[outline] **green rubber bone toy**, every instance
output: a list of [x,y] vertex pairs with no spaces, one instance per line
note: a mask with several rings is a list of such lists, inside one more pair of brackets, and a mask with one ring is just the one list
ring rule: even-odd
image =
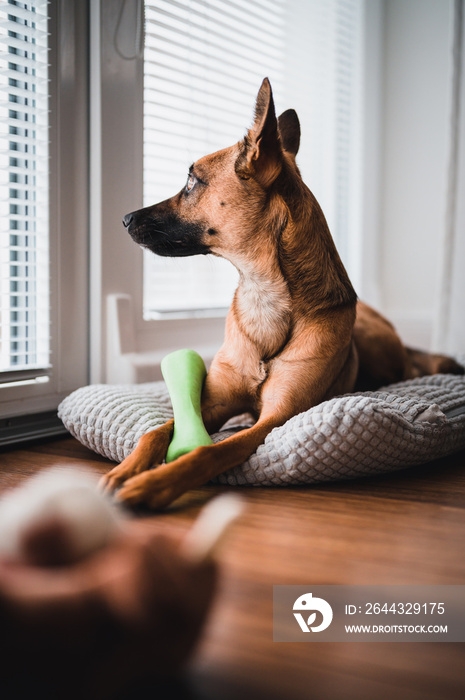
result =
[[204,426],[201,414],[201,394],[207,371],[203,360],[199,354],[193,350],[183,349],[169,354],[162,359],[161,366],[161,371],[169,392],[174,412],[174,433],[166,455],[166,462],[170,462],[200,446],[211,445],[212,441]]

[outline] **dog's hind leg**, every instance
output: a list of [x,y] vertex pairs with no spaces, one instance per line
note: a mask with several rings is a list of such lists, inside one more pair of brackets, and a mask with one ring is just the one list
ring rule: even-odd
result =
[[459,364],[452,358],[448,356],[440,354],[429,353],[419,350],[405,347],[410,363],[410,378],[441,373],[463,375],[465,372],[465,368]]
[[375,390],[382,386],[397,382],[422,376],[443,373],[464,374],[464,368],[451,358],[444,355],[425,352],[404,346],[393,325],[379,313],[364,303],[359,301],[357,305],[357,315],[353,333],[359,359],[359,373],[356,384],[357,390]]

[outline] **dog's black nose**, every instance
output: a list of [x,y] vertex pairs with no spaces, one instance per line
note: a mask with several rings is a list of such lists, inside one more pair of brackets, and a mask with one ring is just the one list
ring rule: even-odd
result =
[[122,220],[122,222],[125,228],[128,228],[131,223],[132,223],[133,219],[134,218],[132,213],[125,215]]

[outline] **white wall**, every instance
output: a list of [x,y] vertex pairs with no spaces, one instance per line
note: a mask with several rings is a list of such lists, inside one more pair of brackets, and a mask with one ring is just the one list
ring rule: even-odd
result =
[[465,73],[465,1],[456,0],[454,5],[453,70],[452,109],[451,129],[448,204],[448,214],[446,222],[438,301],[433,336],[433,346],[435,350],[458,355],[463,364],[465,360],[465,328],[464,319],[465,297],[465,277],[463,273],[465,258]]
[[439,282],[443,238],[446,219],[447,183],[450,125],[452,50],[452,26],[453,0],[384,0],[382,123],[380,239],[379,243],[380,265],[380,301],[382,310],[394,321],[405,340],[413,344],[429,347]]

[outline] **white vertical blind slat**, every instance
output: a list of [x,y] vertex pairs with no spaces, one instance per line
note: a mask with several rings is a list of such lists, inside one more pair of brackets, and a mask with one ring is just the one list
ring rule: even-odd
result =
[[48,65],[47,0],[8,0],[0,3],[0,373],[15,370],[43,369],[49,366],[49,254],[48,231]]

